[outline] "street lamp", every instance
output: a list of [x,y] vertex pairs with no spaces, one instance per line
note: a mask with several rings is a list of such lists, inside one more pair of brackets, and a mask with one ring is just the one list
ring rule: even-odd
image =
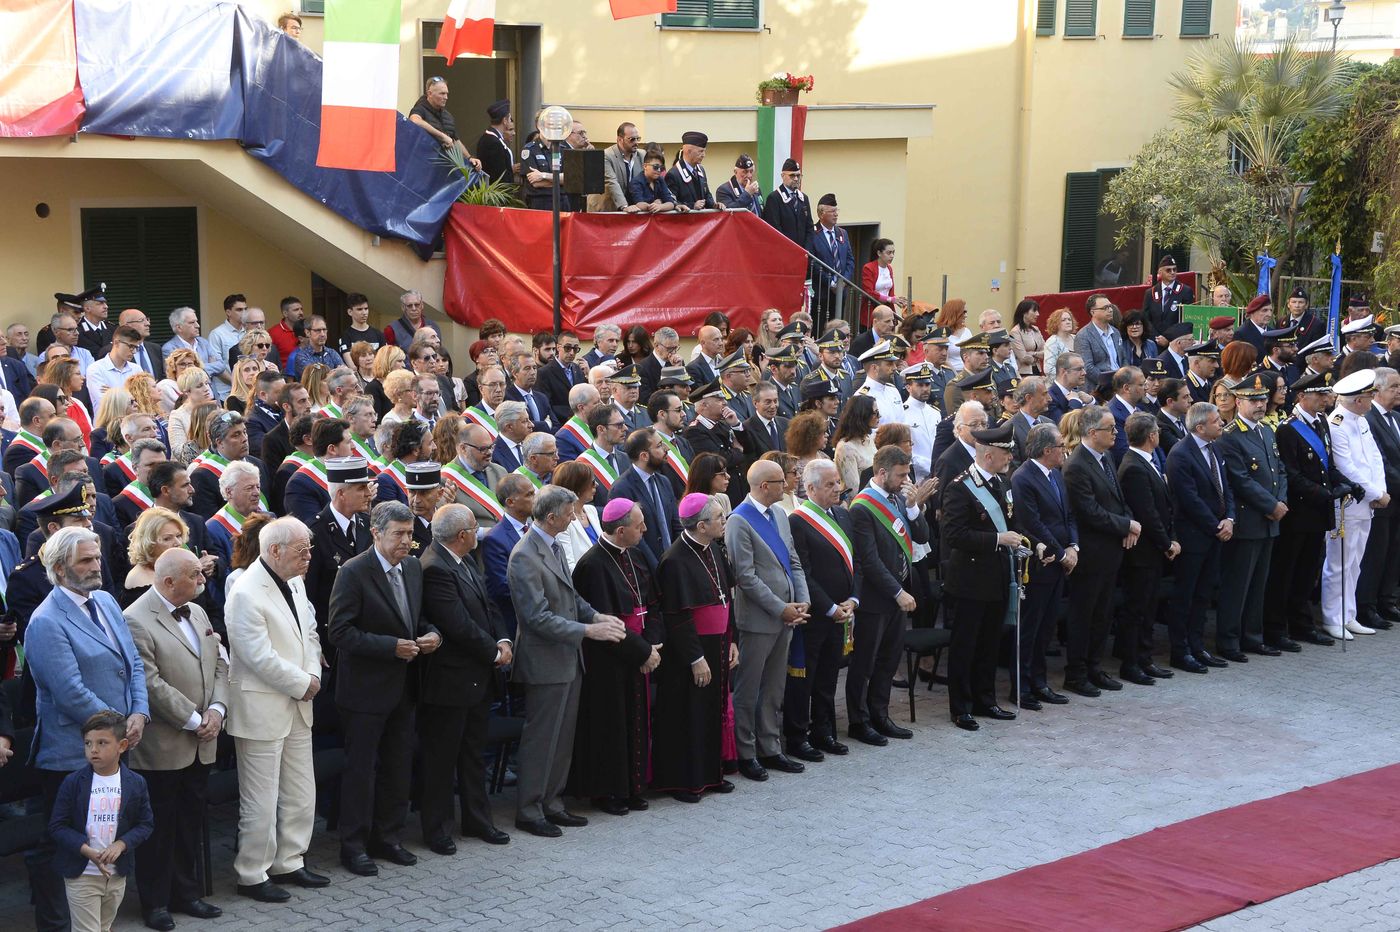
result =
[[1332,51],[1335,56],[1338,38],[1338,32],[1345,10],[1345,3],[1341,0],[1334,0],[1331,4],[1325,11],[1325,16],[1332,26],[1333,30]]
[[560,234],[561,224],[561,159],[560,144],[571,134],[573,119],[568,110],[560,106],[551,106],[542,110],[537,120],[537,128],[541,137],[550,144],[552,182],[553,248],[553,326],[556,334],[562,331],[562,275]]

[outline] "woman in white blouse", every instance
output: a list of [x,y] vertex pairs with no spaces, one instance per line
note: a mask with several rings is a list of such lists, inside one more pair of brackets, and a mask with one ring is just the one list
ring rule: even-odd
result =
[[177,383],[178,389],[184,401],[170,412],[167,426],[170,448],[173,452],[182,449],[187,439],[190,427],[192,413],[199,404],[213,401],[213,396],[208,375],[202,368],[190,367],[184,369],[179,375]]
[[947,330],[949,334],[947,364],[960,374],[963,369],[960,351],[957,345],[971,336],[973,332],[966,326],[967,310],[966,300],[958,298],[948,300],[939,310],[935,318],[936,326]]
[[592,471],[584,462],[576,460],[559,464],[552,473],[551,480],[554,484],[574,492],[578,499],[574,505],[573,521],[556,537],[563,549],[566,562],[571,572],[579,560],[601,537],[601,524],[597,509],[591,504],[596,494],[596,480]]
[[854,395],[849,399],[838,423],[833,439],[835,444],[834,461],[840,473],[845,491],[851,496],[860,491],[860,474],[872,465],[875,452],[874,434],[880,423],[880,417],[874,399],[867,395]]
[[1074,339],[1076,331],[1076,321],[1071,311],[1067,308],[1061,308],[1051,313],[1046,322],[1046,331],[1049,335],[1044,347],[1044,373],[1047,378],[1054,379],[1056,371],[1056,360],[1061,354],[1074,351]]

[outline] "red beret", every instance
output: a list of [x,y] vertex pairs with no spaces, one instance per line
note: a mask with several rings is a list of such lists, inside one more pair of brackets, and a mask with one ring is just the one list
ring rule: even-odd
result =
[[1237,322],[1233,316],[1223,315],[1211,319],[1208,326],[1212,329],[1222,329],[1235,326]]
[[1245,310],[1246,315],[1251,314],[1260,309],[1271,305],[1271,298],[1266,294],[1260,294],[1250,301]]

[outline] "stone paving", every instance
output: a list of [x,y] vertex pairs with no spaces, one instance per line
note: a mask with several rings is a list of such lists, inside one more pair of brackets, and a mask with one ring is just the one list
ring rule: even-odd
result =
[[[735,776],[738,791],[691,806],[657,797],[648,812],[613,818],[579,805],[592,824],[552,840],[525,835],[512,828],[512,789],[496,800],[496,822],[514,837],[503,849],[460,840],[456,857],[438,857],[422,848],[414,823],[406,841],[421,859],[412,869],[383,864],[378,879],[356,879],[338,866],[336,839],[319,830],[308,862],[334,878],[326,891],[295,891],[290,905],[264,905],[234,896],[231,863],[235,806],[215,812],[215,896],[226,916],[208,928],[299,930],[506,928],[609,929],[699,927],[802,929],[827,927],[1090,848],[1177,821],[1400,760],[1400,734],[1391,672],[1400,661],[1400,630],[1355,641],[1348,651],[1307,646],[1303,654],[1259,659],[1200,677],[1179,673],[1172,681],[1073,703],[967,735],[948,724],[944,689],[918,690],[915,738],[880,749],[855,744],[850,756],[808,766],[808,773],[755,784]],[[1211,922],[1210,930],[1400,928],[1400,868],[1386,863]],[[22,861],[11,857],[0,868],[0,929],[31,929]],[[132,889],[117,928],[142,928]],[[907,701],[897,693],[895,717],[907,721]],[[177,916],[180,929],[201,929],[205,923]]]

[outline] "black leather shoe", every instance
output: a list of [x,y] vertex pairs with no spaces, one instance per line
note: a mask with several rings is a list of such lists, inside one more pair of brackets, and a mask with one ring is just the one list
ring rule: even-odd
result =
[[594,807],[603,812],[611,815],[620,816],[625,816],[630,812],[629,808],[622,799],[615,797],[597,797],[592,800]]
[[385,860],[400,866],[414,866],[417,862],[417,856],[399,844],[370,844],[367,849],[367,853],[373,858],[379,860]]
[[273,903],[282,903],[291,900],[291,893],[275,885],[270,880],[250,885],[240,884],[236,885],[236,892],[240,895],[262,902]]
[[182,903],[171,903],[170,908],[171,912],[179,913],[200,919],[213,919],[222,916],[223,912],[221,908],[200,899]]
[[1064,690],[1083,696],[1093,698],[1101,696],[1101,690],[1087,680],[1066,680],[1063,685]]
[[1281,655],[1281,650],[1267,644],[1260,644],[1251,646],[1248,650],[1248,653],[1253,653],[1261,656],[1276,657]]
[[980,729],[980,725],[972,714],[965,713],[959,715],[953,716],[952,721],[959,728],[968,731],[976,731]]
[[1094,686],[1102,690],[1117,691],[1122,689],[1122,683],[1110,675],[1098,670],[1093,670],[1088,675],[1088,680]]
[[556,826],[569,827],[584,827],[589,823],[586,817],[574,814],[566,810],[562,810],[557,813],[545,813],[545,819]]
[[1015,718],[1015,713],[995,705],[990,706],[974,706],[973,714],[978,717],[984,717],[996,720],[1011,720]]
[[797,774],[805,771],[805,766],[781,753],[775,755],[759,758],[760,765],[770,770],[775,770],[791,774]]
[[1270,647],[1282,652],[1297,653],[1302,651],[1301,645],[1289,638],[1285,637],[1270,642],[1266,642]]
[[766,781],[769,777],[767,770],[764,767],[757,759],[750,758],[738,760],[738,772],[748,779],[759,782]]
[[1383,605],[1378,608],[1378,612],[1381,617],[1393,623],[1400,623],[1400,605]]
[[637,794],[628,798],[626,802],[629,810],[634,811],[645,811],[649,809],[649,804],[647,800]]
[[446,856],[454,855],[458,852],[455,842],[450,838],[444,837],[430,840],[426,843],[429,850],[436,854]]
[[810,742],[814,748],[822,752],[838,756],[843,756],[849,753],[849,747],[838,741],[833,737],[825,736],[819,736],[814,738]]
[[1174,658],[1171,662],[1172,667],[1187,672],[1199,674],[1204,674],[1209,672],[1209,668],[1204,664],[1199,661],[1193,656],[1188,654],[1178,658]]
[[545,819],[526,820],[517,818],[514,823],[518,829],[540,837],[551,838],[561,837],[563,833],[560,828]]
[[1234,663],[1249,663],[1248,657],[1243,651],[1237,650],[1218,650],[1216,653],[1220,659]]
[[1335,640],[1324,632],[1316,629],[1310,629],[1294,636],[1294,640],[1298,642],[1304,642],[1319,646],[1325,646],[1329,647],[1335,645]]
[[146,927],[163,932],[175,929],[175,923],[168,909],[161,907],[152,910],[145,914],[144,919]]
[[304,866],[294,871],[270,876],[270,880],[276,884],[301,886],[307,888],[319,888],[329,886],[331,877],[313,872]]
[[702,802],[702,795],[688,791],[676,791],[671,794],[674,799],[680,802],[691,804]]
[[509,834],[493,826],[493,827],[478,831],[463,831],[464,836],[477,838],[489,844],[498,845],[504,845],[510,843],[510,838]]
[[345,869],[358,876],[377,876],[379,872],[374,860],[365,852],[358,852],[352,853],[342,852],[340,860]]
[[787,754],[804,761],[813,762],[819,762],[824,760],[824,754],[813,746],[810,741],[804,740],[797,743],[789,743],[787,747]]
[[1121,680],[1142,686],[1150,686],[1155,685],[1155,680],[1144,671],[1137,667],[1125,667],[1120,669],[1119,676]]
[[871,746],[885,746],[889,743],[887,739],[868,723],[859,723],[851,725],[848,731],[849,737]]
[[909,682],[904,676],[891,680],[891,688],[897,690],[905,690],[909,689]]
[[1380,630],[1389,630],[1394,627],[1393,623],[1380,615],[1373,612],[1366,621],[1361,624]]
[[1043,687],[1032,691],[1032,696],[1036,699],[1043,703],[1058,705],[1068,704],[1068,698],[1056,692],[1048,687]]
[[1039,700],[1028,694],[1020,699],[1018,703],[1019,707],[1026,710],[1037,711],[1043,710],[1043,705]]
[[732,793],[735,789],[735,785],[726,779],[722,779],[718,784],[710,788],[711,792],[726,794]]
[[1196,660],[1208,667],[1217,668],[1225,668],[1229,666],[1227,661],[1203,650],[1194,655]]
[[902,739],[910,739],[913,735],[912,731],[896,724],[888,718],[885,718],[873,723],[874,728],[882,735],[887,738]]
[[1173,671],[1158,666],[1154,663],[1150,663],[1141,667],[1142,671],[1149,676],[1158,679],[1163,679],[1172,678],[1174,675]]

